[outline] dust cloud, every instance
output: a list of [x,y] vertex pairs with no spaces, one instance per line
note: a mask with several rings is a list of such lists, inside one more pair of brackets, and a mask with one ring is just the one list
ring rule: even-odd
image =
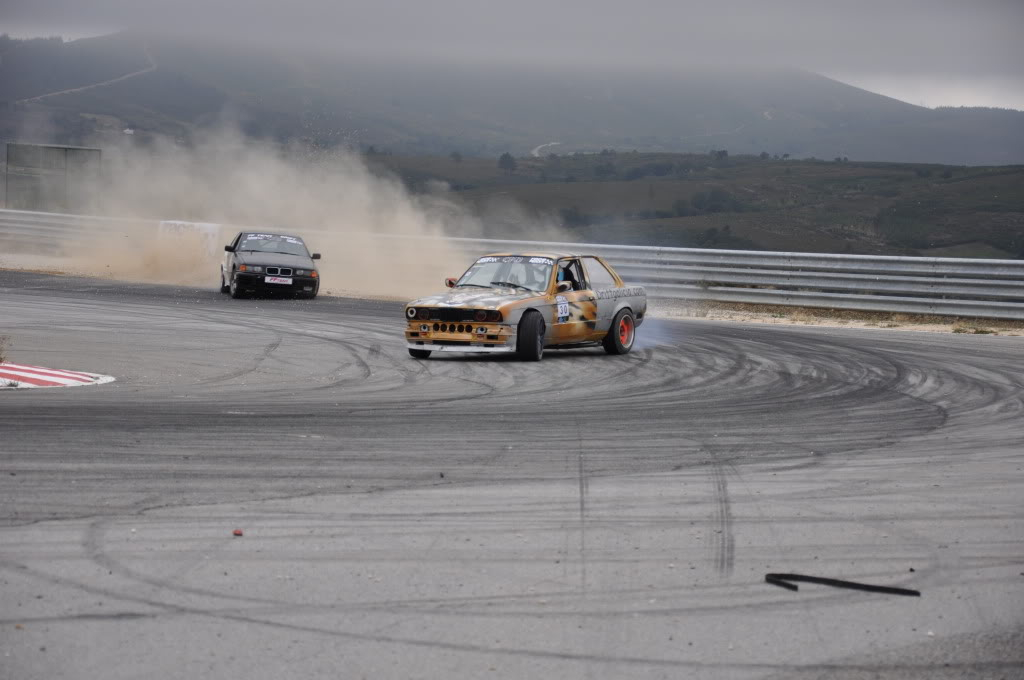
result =
[[303,237],[311,251],[321,253],[321,293],[410,298],[443,288],[443,277],[461,274],[472,257],[437,238],[450,235],[473,236],[481,234],[480,219],[438,187],[425,194],[411,194],[398,179],[372,172],[357,154],[346,152],[321,152],[252,140],[231,127],[206,134],[188,148],[161,141],[146,149],[133,146],[104,150],[105,187],[98,210],[110,218],[108,224],[65,248],[70,259],[68,271],[123,279],[189,285],[216,286],[223,247],[242,228],[277,230]]

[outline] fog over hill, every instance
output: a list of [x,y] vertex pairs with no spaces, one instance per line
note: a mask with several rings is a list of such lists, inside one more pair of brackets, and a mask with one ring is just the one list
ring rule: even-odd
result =
[[161,37],[135,32],[69,42],[0,41],[0,138],[93,145],[130,127],[141,138],[156,134],[187,142],[196,130],[231,119],[252,137],[395,152],[495,156],[506,151],[522,156],[543,145],[541,153],[597,152],[601,149],[700,152],[723,148],[734,154],[768,154],[794,157],[980,165],[1024,163],[1024,112],[1001,109],[920,107],[859,89],[808,71],[775,67],[759,69],[664,64],[659,68],[478,64],[470,60],[437,61],[397,59],[333,49],[329,54],[203,38]]

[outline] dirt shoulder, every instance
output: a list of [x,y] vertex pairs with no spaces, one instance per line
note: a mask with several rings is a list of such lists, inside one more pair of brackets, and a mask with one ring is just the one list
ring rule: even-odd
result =
[[769,305],[651,299],[649,311],[650,316],[665,319],[700,319],[781,325],[804,325],[849,328],[879,328],[897,330],[950,333],[983,334],[1024,337],[1024,321],[1015,321],[991,319],[970,319],[944,316],[796,307]]

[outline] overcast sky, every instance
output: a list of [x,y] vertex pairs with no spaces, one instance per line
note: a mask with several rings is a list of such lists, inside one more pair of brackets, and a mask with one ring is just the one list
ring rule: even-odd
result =
[[416,59],[431,58],[544,65],[556,64],[664,68],[748,64],[797,66],[916,104],[997,106],[1024,109],[1024,0],[719,0],[707,3],[678,0],[500,0],[376,0],[364,2],[345,0],[0,0],[0,30],[19,36],[56,34],[77,37],[130,28],[190,33],[207,32],[281,44],[367,50]]

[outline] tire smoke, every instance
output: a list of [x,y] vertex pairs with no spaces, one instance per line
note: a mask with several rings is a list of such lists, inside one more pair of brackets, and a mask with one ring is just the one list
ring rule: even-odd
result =
[[[190,148],[157,141],[152,147],[127,146],[105,151],[105,186],[98,209],[106,216],[139,219],[139,226],[88,235],[64,250],[70,258],[69,272],[152,282],[216,286],[223,247],[239,230],[253,227],[303,236],[311,251],[321,252],[322,293],[408,297],[441,288],[444,277],[461,274],[469,260],[437,237],[449,235],[473,236],[481,233],[479,218],[442,192],[414,195],[396,178],[372,172],[357,154],[345,151],[321,152],[251,140],[233,127],[202,134]],[[175,228],[154,228],[155,220],[179,221]],[[204,223],[191,230],[180,222]]]

